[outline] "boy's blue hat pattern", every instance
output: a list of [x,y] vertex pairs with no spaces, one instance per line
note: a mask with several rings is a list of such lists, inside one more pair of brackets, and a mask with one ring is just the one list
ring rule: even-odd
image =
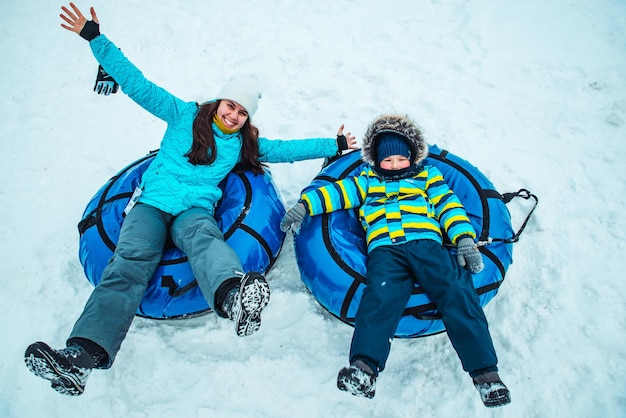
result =
[[371,123],[363,137],[361,153],[364,161],[373,167],[377,166],[380,160],[378,153],[378,146],[380,139],[383,135],[392,134],[404,139],[410,151],[410,158],[412,165],[416,166],[426,158],[428,154],[428,146],[422,135],[421,131],[417,126],[408,116],[393,114],[391,115],[383,115],[379,117]]
[[383,132],[377,136],[376,141],[377,142],[376,149],[376,162],[379,164],[383,160],[393,155],[401,155],[410,159],[411,153],[407,140],[397,133],[389,132]]

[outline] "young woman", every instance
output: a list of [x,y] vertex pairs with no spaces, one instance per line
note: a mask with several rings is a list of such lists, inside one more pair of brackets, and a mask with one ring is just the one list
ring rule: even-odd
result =
[[263,172],[262,162],[287,162],[332,156],[343,150],[356,147],[356,139],[349,133],[343,136],[343,124],[336,138],[319,138],[295,141],[272,141],[258,137],[258,130],[251,123],[261,95],[250,77],[233,78],[221,91],[215,100],[201,104],[183,101],[146,79],[112,42],[99,32],[99,22],[94,9],[90,9],[92,20],[88,21],[74,4],[70,3],[71,10],[62,6],[63,28],[76,33],[88,41],[95,57],[104,70],[117,81],[124,92],[139,105],[168,124],[157,155],[143,176],[140,187],[136,192],[136,205],[128,207],[115,252],[105,270],[101,281],[91,294],[67,341],[67,348],[56,350],[41,342],[32,343],[25,352],[25,363],[34,374],[50,381],[53,388],[59,392],[70,395],[82,395],[89,374],[93,368],[107,369],[111,366],[129,328],[149,282],[161,259],[166,239],[169,235],[177,247],[186,253],[194,275],[205,298],[219,315],[234,321],[237,336],[247,336],[257,331],[261,323],[261,312],[269,302],[269,286],[260,272],[244,272],[236,253],[226,244],[213,216],[215,207],[222,194],[217,184],[234,168]]

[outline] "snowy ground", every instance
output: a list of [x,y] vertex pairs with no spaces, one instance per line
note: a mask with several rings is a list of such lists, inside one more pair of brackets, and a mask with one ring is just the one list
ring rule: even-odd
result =
[[[210,100],[233,72],[253,72],[263,81],[263,98],[254,122],[269,139],[333,135],[341,122],[359,137],[373,118],[387,112],[405,112],[421,123],[428,140],[474,163],[504,192],[526,187],[541,198],[539,208],[514,251],[514,262],[497,297],[485,309],[500,360],[501,375],[512,392],[513,404],[496,410],[484,409],[445,335],[396,341],[373,400],[358,399],[335,389],[336,371],[346,363],[352,329],[324,312],[300,282],[290,237],[269,277],[273,293],[259,333],[247,338],[236,338],[231,323],[210,315],[183,321],[158,321],[136,318],[112,370],[93,372],[83,397],[65,398],[26,370],[22,359],[25,346],[37,340],[62,345],[91,290],[77,258],[78,235],[76,225],[88,200],[113,173],[158,146],[165,126],[121,94],[102,98],[91,91],[97,66],[85,41],[59,27],[60,2],[9,0],[0,16],[0,132],[3,150],[0,156],[0,271],[3,341],[0,347],[0,417],[220,417],[365,417],[449,417],[472,416],[531,417],[626,417],[626,292],[624,247],[626,189],[622,174],[626,169],[626,4],[619,0],[475,1],[351,0],[238,2],[94,0],[103,30],[151,79],[183,99]],[[271,168],[286,205],[290,205],[318,171],[321,160],[275,166]],[[91,4],[77,3],[86,12]]]

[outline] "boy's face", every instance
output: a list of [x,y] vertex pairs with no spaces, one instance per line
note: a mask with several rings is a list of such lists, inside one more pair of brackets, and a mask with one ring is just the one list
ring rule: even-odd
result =
[[380,168],[387,170],[398,170],[408,168],[411,164],[410,160],[406,157],[401,155],[392,155],[382,160],[379,164]]

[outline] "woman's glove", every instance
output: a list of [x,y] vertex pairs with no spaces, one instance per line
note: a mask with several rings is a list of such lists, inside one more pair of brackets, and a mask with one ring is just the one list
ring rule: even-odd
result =
[[337,135],[337,142],[338,152],[340,153],[345,150],[349,149],[347,137],[345,135],[341,134],[342,135]]
[[92,20],[87,21],[82,29],[79,33],[81,37],[89,42],[95,38],[100,35],[99,27],[99,23]]
[[116,81],[105,71],[101,65],[99,65],[98,70],[96,81],[94,87],[94,91],[99,94],[108,95],[112,93],[116,93],[119,87]]
[[306,209],[303,203],[299,202],[296,204],[287,211],[282,220],[280,226],[281,231],[286,232],[292,230],[297,233],[300,231],[300,228],[306,214]]
[[460,238],[457,244],[457,260],[460,266],[468,268],[471,273],[477,273],[483,270],[484,266],[481,253],[479,251],[472,238],[468,237]]
[[344,127],[343,123],[338,130],[337,137],[336,141],[338,150],[337,155],[340,155],[344,151],[350,149],[356,149],[356,137],[349,132],[344,135],[343,131]]

